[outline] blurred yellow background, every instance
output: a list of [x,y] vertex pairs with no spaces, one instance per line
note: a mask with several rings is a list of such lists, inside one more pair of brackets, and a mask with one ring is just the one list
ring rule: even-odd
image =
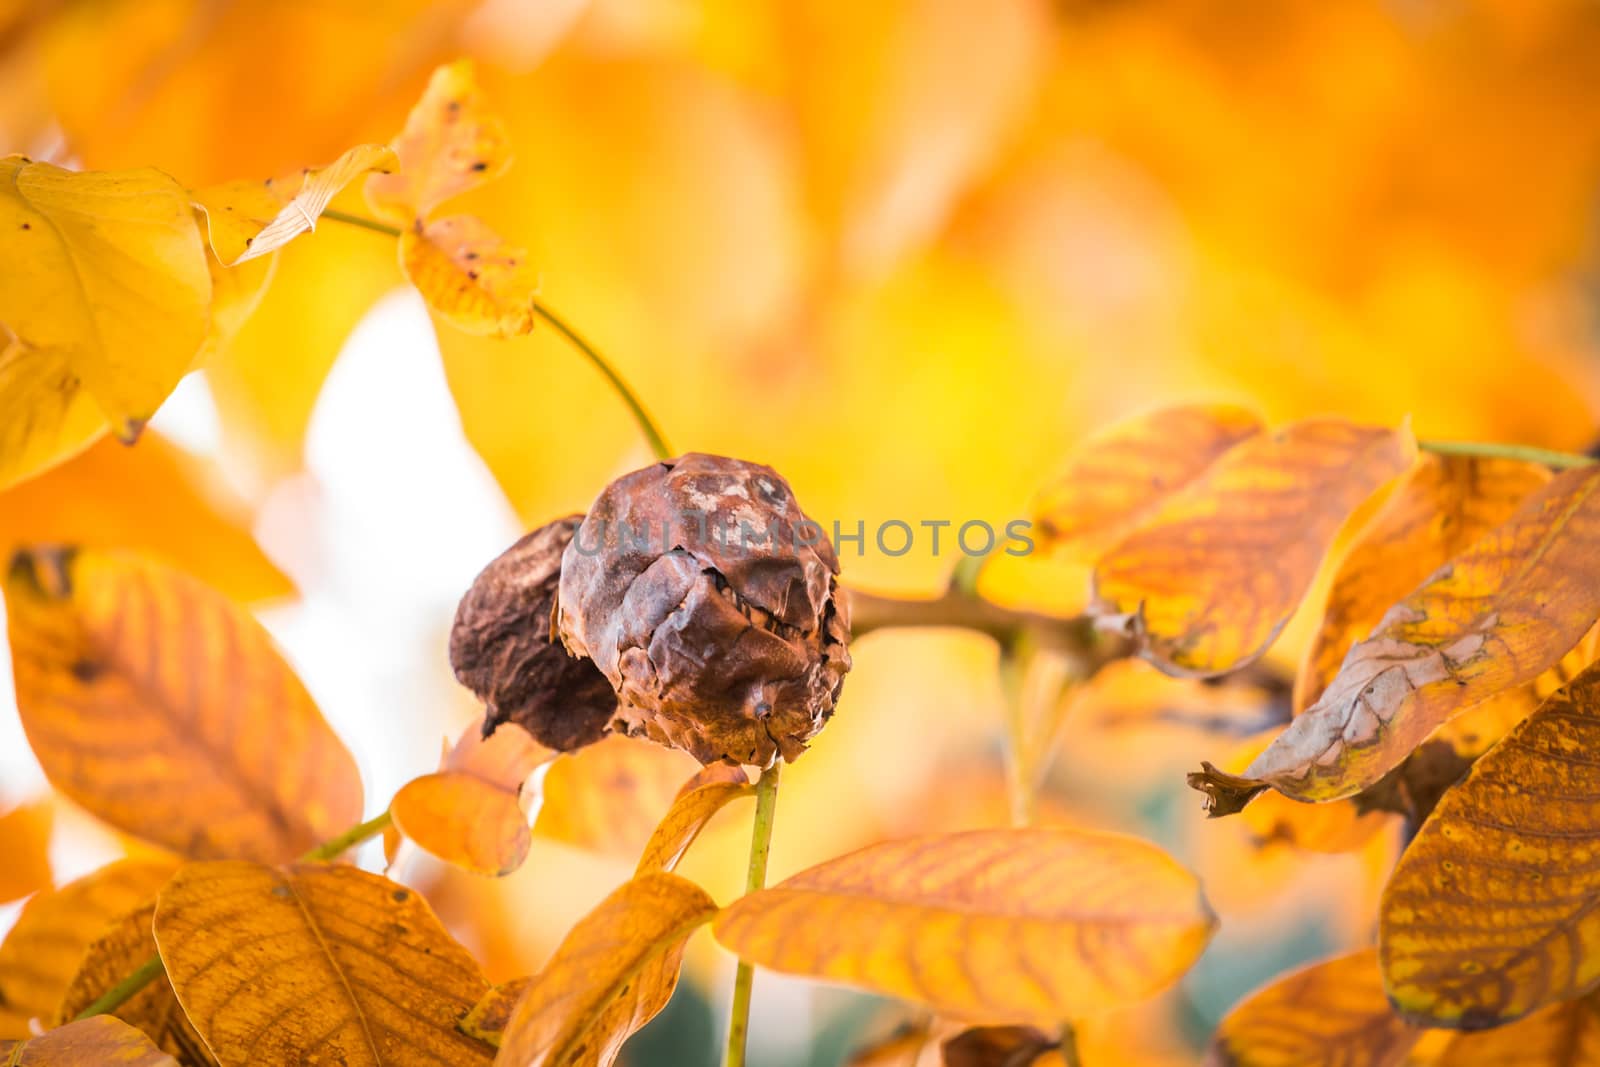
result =
[[[1600,374],[1594,318],[1600,163],[1600,9],[1585,0],[1203,2],[1199,0],[494,0],[451,3],[282,0],[25,0],[0,6],[0,148],[87,169],[155,165],[189,186],[289,172],[394,134],[436,63],[469,55],[512,136],[511,172],[462,201],[538,262],[545,300],[588,335],[630,379],[677,446],[772,463],[823,523],[1017,518],[1078,439],[1124,415],[1180,400],[1236,400],[1277,422],[1318,413],[1413,427],[1421,437],[1495,439],[1581,451],[1595,443]],[[108,442],[0,497],[0,538],[130,545],[160,554],[258,606],[363,766],[371,809],[436,762],[439,742],[479,713],[450,676],[443,645],[456,598],[481,566],[526,527],[585,507],[607,480],[650,459],[630,419],[601,380],[547,329],[507,342],[436,328],[395,267],[392,243],[330,221],[283,252],[264,302],[230,348],[185,383],[134,450]],[[1087,1062],[1192,1062],[1194,1043],[1237,995],[1294,960],[1364,939],[1393,836],[1329,857],[1257,840],[1242,820],[1206,825],[1181,772],[1238,747],[1256,711],[1249,700],[1128,668],[1074,696],[1051,781],[1049,817],[1154,836],[1200,872],[1224,925],[1203,963],[1171,996],[1085,1034]],[[985,638],[951,633],[884,633],[861,640],[837,719],[784,779],[774,876],[892,834],[1004,822],[996,652]],[[401,866],[499,979],[537,967],[569,923],[630,872],[633,852],[693,763],[676,754],[613,741],[551,770],[542,836],[528,865],[503,883],[474,880],[410,855]],[[880,1020],[863,1001],[764,975],[757,984],[755,1063],[836,1063],[849,1033]],[[636,1062],[707,1063],[732,961],[702,936],[689,957],[698,988],[651,1030]],[[907,595],[937,592],[956,559],[921,542],[906,556],[844,553],[847,583]],[[1067,612],[1082,602],[1081,572],[1035,559],[998,561],[983,586],[996,599]],[[733,807],[685,866],[723,901],[739,887],[748,807]],[[125,847],[61,805],[54,846],[58,878],[76,874]],[[43,788],[12,713],[0,722],[0,811]],[[1274,659],[1294,664],[1306,628],[1292,626]]]

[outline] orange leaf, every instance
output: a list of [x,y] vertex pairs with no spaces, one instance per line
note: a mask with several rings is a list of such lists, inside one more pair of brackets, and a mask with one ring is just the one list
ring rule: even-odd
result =
[[245,861],[217,861],[184,865],[160,894],[154,920],[154,935],[177,997],[210,1048],[223,1065],[329,1062],[355,1067],[486,1065],[490,1049],[456,1030],[456,1024],[489,988],[468,952],[451,939],[420,895],[384,878],[347,866],[304,864],[281,870]]
[[1294,720],[1238,778],[1208,770],[1191,776],[1191,784],[1211,794],[1213,814],[1228,814],[1268,785],[1301,800],[1328,800],[1349,796],[1373,784],[1398,765],[1439,725],[1486,699],[1532,680],[1565,657],[1600,616],[1600,577],[1593,566],[1600,541],[1600,466],[1567,470],[1536,493],[1508,520],[1447,565],[1388,613],[1372,635],[1351,649],[1338,676],[1315,705]]
[[[180,568],[237,599],[252,602],[288,596],[295,590],[285,575],[268,559],[251,535],[252,516],[244,503],[223,489],[217,465],[192,455],[154,432],[147,431],[133,449],[108,438],[42,475],[0,494],[0,558],[8,559],[17,548],[28,543],[76,544],[86,548],[133,549]],[[151,508],[151,500],[161,500],[161,508]]]
[[1315,420],[1245,440],[1216,461],[1203,475],[1158,508],[1149,520],[1097,562],[1094,572],[1093,612],[1139,639],[1144,655],[1168,673],[1208,677],[1233,671],[1262,655],[1299,604],[1345,519],[1371,494],[1410,465],[1415,451],[1409,432],[1358,426],[1335,420]]
[[192,192],[194,204],[206,214],[210,246],[223,265],[230,267],[276,251],[301,234],[312,231],[334,196],[358,176],[374,171],[386,173],[400,165],[394,151],[385,145],[365,144],[352,147],[331,164],[319,169],[306,169],[295,176],[279,179],[233,181]]
[[41,550],[16,555],[5,583],[18,710],[28,739],[45,773],[58,789],[113,826],[190,856],[293,857],[358,820],[362,790],[354,762],[259,622],[242,609],[190,577],[127,554]]
[[473,216],[455,215],[424,223],[420,222],[403,232],[399,247],[401,267],[431,308],[464,332],[507,338],[532,331],[534,320],[531,308],[540,280],[525,250],[509,245],[485,223]]
[[1029,1022],[1048,1027],[1151,995],[1174,981],[1191,965],[1210,937],[1215,921],[1193,876],[1155,846],[1131,837],[1082,831],[1019,829],[928,836],[875,845],[816,867],[731,904],[714,925],[718,941],[745,959],[776,970],[843,982],[925,1003],[942,1013],[978,1022]]
[[688,781],[650,838],[639,861],[637,873],[641,875],[654,870],[672,871],[698,835],[715,815],[730,802],[741,797],[753,795],[754,791],[743,768],[719,763],[705,767]]
[[389,809],[401,833],[441,859],[476,873],[504,876],[518,869],[526,858],[531,842],[529,819],[523,808],[523,788],[535,771],[558,754],[535,743],[525,731],[507,726],[485,739],[475,725],[463,734],[443,763],[441,771],[411,780],[394,796]]
[[1401,1012],[1425,1025],[1475,1029],[1511,1022],[1552,1003],[1586,993],[1600,984],[1600,957],[1590,947],[1600,940],[1600,876],[1591,860],[1600,843],[1600,763],[1593,755],[1600,747],[1600,666],[1595,666],[1552,697],[1475,764],[1465,779],[1446,793],[1398,863],[1381,901],[1380,954],[1388,994]]
[[625,1039],[666,1007],[676,983],[687,936],[717,913],[716,905],[700,888],[674,874],[653,871],[622,885],[572,928],[547,965],[529,984],[506,1027],[495,1064],[503,1067],[607,1067],[614,1062]]
[[18,806],[0,815],[0,855],[6,858],[0,866],[0,904],[13,901],[50,886],[52,882],[49,849],[53,820],[53,808],[47,799]]
[[1526,498],[1550,480],[1549,470],[1524,462],[1470,457],[1425,455],[1360,536],[1337,570],[1320,628],[1296,679],[1294,706],[1297,712],[1310,705],[1336,675],[1351,645],[1373,631],[1391,606],[1418,587],[1438,568],[1513,515]]
[[994,1026],[968,1029],[943,1042],[941,1049],[945,1067],[1029,1067],[1059,1046],[1059,1042],[1037,1029],[1023,1026]]
[[1083,444],[1053,486],[1041,494],[1034,507],[1035,521],[1046,543],[1068,546],[1087,557],[1106,551],[1148,519],[1165,502],[1198,479],[1231,448],[1261,431],[1259,418],[1240,408],[1195,406],[1162,409],[1115,425]]
[[9,1067],[178,1067],[178,1061],[160,1050],[140,1031],[117,1019],[107,1016],[97,1016],[18,1043],[0,1040],[0,1056]]
[[426,219],[440,203],[503,174],[510,161],[506,132],[499,119],[487,113],[471,61],[462,60],[436,68],[422,97],[410,112],[404,130],[393,143],[401,166],[397,173],[368,178],[365,196],[375,213],[401,226],[408,226],[416,219]]
[[696,760],[684,753],[615,734],[554,762],[544,782],[544,803],[534,827],[536,835],[631,861],[641,855],[664,812],[670,808],[685,779],[699,770]]
[[165,860],[123,860],[102,868],[55,891],[44,892],[27,901],[0,947],[0,1037],[22,1038],[31,1034],[31,1019],[46,1025],[55,1018],[87,948],[117,920],[149,902],[172,874],[176,864]]
[[1366,949],[1305,966],[1253,993],[1223,1019],[1212,1042],[1207,1063],[1219,1067],[1310,1067],[1326,1064],[1360,1064],[1364,1067],[1399,1067],[1422,1034],[1399,1018],[1385,997],[1374,949]]
[[[53,1025],[66,1025],[107,992],[158,954],[151,926],[156,903],[153,897],[141,907],[113,921],[85,950],[76,972],[64,992]],[[110,1013],[142,1032],[164,1051],[188,1063],[214,1063],[198,1033],[180,1007],[168,978],[163,972]]]
[[521,977],[492,987],[461,1021],[458,1027],[464,1032],[497,1048],[501,1045],[504,1032],[509,1024],[512,1013],[524,992],[533,981],[532,977]]
[[1600,1005],[1592,995],[1555,1005],[1516,1023],[1481,1033],[1465,1034],[1453,1037],[1432,1067],[1589,1067],[1600,1062]]

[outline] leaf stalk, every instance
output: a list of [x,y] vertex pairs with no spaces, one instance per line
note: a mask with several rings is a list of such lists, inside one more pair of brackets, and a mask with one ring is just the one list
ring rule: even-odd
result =
[[[783,765],[781,758],[762,773],[757,786],[757,799],[746,887],[746,894],[761,890],[765,885],[776,807],[780,769]],[[753,965],[741,959],[736,970],[729,1024],[725,1067],[744,1067],[753,987]]]

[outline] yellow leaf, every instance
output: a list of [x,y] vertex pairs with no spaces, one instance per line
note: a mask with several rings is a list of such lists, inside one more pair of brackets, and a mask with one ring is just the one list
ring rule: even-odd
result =
[[539,274],[530,265],[527,251],[507,244],[486,224],[474,216],[456,215],[413,226],[404,232],[400,241],[400,262],[405,273],[431,307],[460,329],[473,334],[507,337],[528,333],[533,327],[532,303],[539,285]]
[[10,487],[82,452],[108,429],[104,414],[82,387],[63,352],[36,348],[11,338],[0,351],[0,491]]
[[336,194],[357,177],[375,171],[386,173],[399,166],[394,151],[385,145],[363,144],[349,149],[330,165],[319,169],[308,168],[293,177],[261,181],[241,180],[213,186],[193,192],[194,203],[207,216],[209,242],[219,261],[229,268],[276,251],[298,236],[311,231]]
[[1395,1014],[1384,994],[1374,949],[1367,949],[1305,966],[1253,993],[1221,1020],[1206,1063],[1220,1067],[1314,1067],[1327,1064],[1360,1064],[1364,1067],[1400,1067],[1422,1034]]
[[1415,451],[1409,432],[1358,426],[1335,420],[1312,420],[1249,439],[1229,451],[1188,487],[1158,507],[1150,519],[1098,561],[1094,571],[1094,613],[1139,638],[1144,655],[1162,669],[1178,675],[1215,676],[1242,667],[1263,654],[1302,599],[1344,520],[1374,491],[1410,465]]
[[1549,470],[1525,462],[1471,457],[1424,455],[1349,551],[1336,572],[1321,626],[1296,678],[1294,706],[1298,712],[1313,703],[1334,677],[1352,644],[1371,633],[1391,606],[1418,587],[1438,568],[1513,515],[1526,498],[1550,480]]
[[439,204],[502,174],[510,163],[508,139],[501,120],[485,112],[485,103],[471,61],[462,60],[436,68],[421,99],[410,112],[404,130],[393,143],[400,165],[399,172],[367,179],[366,198],[376,214],[400,226],[410,226],[415,219],[426,219]]
[[[191,454],[153,432],[144,434],[136,447],[125,447],[110,438],[101,441],[82,454],[36,478],[0,494],[0,558],[8,559],[20,546],[43,543],[133,550],[178,567],[237,599],[252,602],[282,598],[295,592],[291,583],[253,540],[251,510],[225,487],[216,464]],[[151,508],[151,500],[161,500],[160,508]]]
[[0,1040],[0,1056],[9,1067],[178,1067],[178,1062],[152,1044],[144,1034],[118,1019],[107,1016],[97,1016],[18,1043]]
[[613,735],[554,762],[544,782],[544,803],[534,827],[536,835],[588,850],[615,856],[631,862],[642,853],[664,812],[670,808],[684,780],[698,771],[698,762],[683,752]]
[[1085,557],[1103,553],[1149,518],[1164,502],[1198,479],[1231,448],[1261,431],[1257,416],[1238,407],[1170,407],[1115,425],[1083,444],[1051,487],[1044,491],[1034,505],[1035,524],[1047,545],[1068,547]]
[[698,835],[716,814],[731,801],[755,793],[743,768],[718,763],[703,768],[686,783],[646,845],[637,868],[640,875],[656,870],[672,871]]
[[691,933],[717,913],[716,905],[699,887],[673,874],[656,872],[640,876],[620,887],[572,928],[544,969],[532,979],[513,1012],[494,1064],[502,1067],[607,1067],[614,1062],[625,1039],[664,1008],[676,985],[684,944]]
[[475,725],[465,732],[444,760],[440,771],[414,779],[401,788],[391,802],[390,811],[400,832],[441,859],[476,873],[504,876],[518,869],[526,858],[532,837],[522,802],[524,786],[538,768],[550,762],[558,753],[537,744],[523,729],[509,727],[498,730],[486,740]]
[[57,354],[90,395],[119,437],[131,441],[189,368],[205,337],[212,289],[203,244],[184,190],[168,176],[152,169],[76,173],[16,156],[0,159],[0,261],[13,266],[0,288],[0,320],[26,345]]
[[1595,580],[1594,557],[1600,535],[1600,466],[1565,471],[1527,500],[1517,513],[1443,568],[1388,612],[1369,638],[1352,647],[1338,675],[1317,703],[1300,715],[1237,778],[1208,770],[1191,776],[1191,784],[1211,795],[1213,814],[1228,814],[1268,786],[1301,800],[1330,800],[1358,793],[1398,765],[1439,725],[1486,699],[1530,681],[1563,659],[1600,616],[1600,581]]
[[384,878],[351,867],[304,864],[281,870],[246,861],[219,861],[184,865],[160,894],[154,920],[155,939],[179,1001],[223,1067],[258,1064],[329,1062],[354,1067],[487,1065],[491,1050],[455,1028],[489,988],[468,952],[451,939],[421,896]]
[[207,262],[212,282],[212,299],[207,337],[194,363],[195,368],[203,367],[226,352],[233,339],[260,305],[276,269],[278,256],[269,256],[232,267],[224,266],[215,255],[208,255]]
[[1551,698],[1473,766],[1466,779],[1446,793],[1398,863],[1384,893],[1380,916],[1380,954],[1386,987],[1398,1010],[1421,1024],[1467,1029],[1503,1025],[1555,1002],[1586,993],[1600,984],[1600,876],[1591,860],[1600,843],[1600,811],[1591,799],[1600,794],[1600,764],[1592,754],[1600,749],[1600,667],[1592,667]]
[[1484,1032],[1454,1036],[1432,1067],[1591,1067],[1600,1061],[1600,1006],[1592,995],[1555,1005],[1516,1023]]
[[834,980],[928,1004],[941,1013],[976,1022],[1029,1022],[1048,1027],[1151,995],[1183,975],[1209,939],[1215,922],[1194,877],[1159,849],[1135,838],[1083,831],[1018,829],[927,836],[875,845],[816,867],[731,904],[714,925],[718,941],[743,958],[782,972]]
[[47,799],[18,806],[0,815],[0,855],[6,858],[0,866],[0,903],[10,902],[50,886],[52,882],[49,848],[53,821],[53,809]]
[[533,980],[531,976],[514,979],[492,987],[461,1021],[458,1027],[464,1032],[497,1048],[501,1045],[504,1032],[509,1023],[512,1013],[524,992]]
[[[76,972],[64,992],[53,1025],[66,1025],[103,995],[158,954],[151,927],[156,903],[153,895],[147,904],[113,921],[86,949]],[[191,1065],[215,1063],[196,1030],[179,1005],[169,980],[163,972],[110,1013],[143,1033],[164,1051]]]
[[354,762],[261,625],[241,608],[192,578],[128,554],[42,550],[15,556],[5,586],[18,710],[31,747],[55,787],[109,824],[187,855],[204,858],[232,856],[281,860],[297,855],[357,821],[361,808],[361,785]]
[[52,892],[44,892],[27,901],[0,947],[0,1037],[28,1037],[33,1019],[44,1025],[53,1021],[88,948],[115,921],[148,903],[176,869],[175,862],[155,860],[120,860]]

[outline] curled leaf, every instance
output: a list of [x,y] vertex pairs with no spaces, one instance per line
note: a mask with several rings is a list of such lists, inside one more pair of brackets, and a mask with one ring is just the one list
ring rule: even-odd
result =
[[968,1029],[943,1042],[941,1049],[944,1067],[1028,1067],[1059,1046],[1059,1042],[1036,1028],[1021,1026],[994,1026]]
[[1301,800],[1330,800],[1358,793],[1395,768],[1442,723],[1492,696],[1529,682],[1562,660],[1600,616],[1600,583],[1594,570],[1600,547],[1600,466],[1565,471],[1527,500],[1515,515],[1438,571],[1408,597],[1390,609],[1372,635],[1352,648],[1336,678],[1316,704],[1298,716],[1240,776],[1223,775],[1210,768],[1190,777],[1192,786],[1209,793],[1213,815],[1228,814],[1267,786]]
[[1164,502],[1145,523],[1098,561],[1094,571],[1094,614],[1139,639],[1144,655],[1169,674],[1210,677],[1238,669],[1262,655],[1299,604],[1346,518],[1382,485],[1408,468],[1415,454],[1409,431],[1359,426],[1336,420],[1311,420],[1247,439],[1226,453],[1181,492]]
[[700,770],[687,782],[650,838],[639,861],[637,873],[643,874],[653,870],[673,870],[694,840],[715,815],[730,802],[741,797],[753,795],[754,790],[743,768],[726,764],[713,764]]
[[714,924],[718,941],[745,959],[782,972],[838,981],[928,1004],[941,1013],[972,1021],[1027,1022],[1054,1028],[1062,1018],[1079,1017],[1152,995],[1184,973],[1208,941],[1215,922],[1192,875],[1154,846],[1130,837],[1081,831],[1018,829],[926,836],[869,847],[811,869],[731,904]]
[[385,145],[363,144],[349,149],[327,167],[305,170],[296,176],[262,181],[233,181],[194,192],[194,204],[206,214],[210,245],[223,266],[231,267],[276,251],[298,236],[311,231],[334,197],[355,178],[373,171],[388,172],[400,165],[394,151]]
[[505,1029],[496,1066],[511,1067],[610,1067],[627,1037],[665,1008],[677,981],[684,944],[690,934],[717,914],[716,905],[699,887],[671,873],[655,872],[636,877],[615,891],[571,929],[546,967],[530,982]]
[[483,95],[477,84],[474,65],[462,59],[434,70],[423,95],[410,113],[403,131],[393,144],[401,166],[395,173],[369,177],[366,187],[367,202],[377,214],[401,226],[409,226],[414,219],[426,219],[440,203],[503,174],[510,161],[507,136],[502,121],[486,112]]
[[140,1031],[117,1019],[107,1016],[95,1016],[20,1042],[0,1041],[0,1056],[9,1067],[178,1067],[178,1061],[160,1050]]
[[1600,847],[1600,813],[1593,801],[1600,789],[1600,667],[1592,667],[1551,698],[1475,764],[1463,782],[1447,792],[1398,863],[1384,893],[1380,916],[1380,955],[1386,987],[1398,1010],[1423,1025],[1475,1029],[1506,1024],[1554,1003],[1587,993],[1600,984],[1600,957],[1588,947],[1600,940],[1600,878],[1591,859]]
[[351,867],[305,864],[282,870],[241,860],[186,864],[159,895],[153,926],[161,957],[183,1009],[222,1064],[333,1062],[355,1067],[484,1067],[491,1051],[455,1026],[489,988],[468,952],[451,939],[420,895],[384,878]]
[[533,980],[531,976],[514,979],[492,987],[461,1021],[458,1025],[463,1032],[497,1048],[501,1045],[504,1034],[514,1010],[522,995]]
[[465,332],[507,338],[529,332],[535,324],[531,307],[541,281],[525,250],[509,245],[483,221],[473,216],[455,215],[428,222],[420,222],[403,232],[399,246],[400,266],[431,308]]
[[1325,1064],[1360,1064],[1366,1067],[1399,1067],[1422,1034],[1397,1016],[1385,997],[1374,949],[1365,950],[1307,965],[1253,993],[1221,1021],[1205,1062],[1212,1067],[1318,1067]]
[[1337,569],[1319,630],[1296,679],[1294,706],[1299,711],[1313,702],[1335,676],[1350,647],[1377,627],[1388,609],[1424,582],[1438,568],[1513,515],[1523,501],[1551,479],[1548,469],[1520,461],[1429,454],[1419,457],[1417,465],[1362,532]]
[[59,385],[56,399],[41,399],[47,410],[42,416],[80,444],[84,441],[81,412],[61,413],[69,378],[83,386],[119,438],[131,442],[193,362],[206,335],[211,287],[204,246],[184,190],[171,177],[152,169],[78,173],[15,155],[0,160],[0,264],[7,264],[0,287],[0,321],[29,348],[60,362],[41,372]]
[[1090,555],[1105,551],[1148,519],[1165,501],[1198,479],[1229,449],[1262,431],[1259,419],[1247,410],[1225,406],[1168,407],[1118,424],[1086,442],[1072,457],[1056,482],[1039,497],[1034,506],[1035,522],[1047,543]]
[[6,577],[5,589],[18,709],[31,746],[47,776],[58,789],[110,824],[186,855],[290,859],[358,820],[362,790],[354,762],[264,629],[248,612],[192,578],[154,563],[122,553],[38,549],[17,553]]
[[400,832],[439,858],[476,873],[504,876],[519,868],[527,856],[532,838],[523,790],[533,774],[558,754],[537,744],[524,730],[502,729],[485,739],[475,724],[464,733],[444,760],[440,771],[414,779],[401,788],[391,802],[390,811]]

